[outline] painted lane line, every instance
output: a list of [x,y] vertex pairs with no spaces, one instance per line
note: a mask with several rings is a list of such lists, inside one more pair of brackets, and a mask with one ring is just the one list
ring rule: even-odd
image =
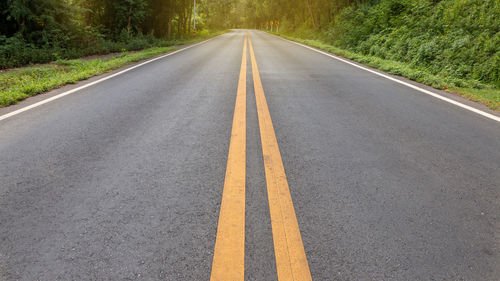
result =
[[267,187],[272,229],[278,280],[283,281],[293,280],[298,281],[307,281],[312,279],[299,228],[281,156],[272,121],[266,100],[257,64],[251,39],[249,37],[249,44],[255,93],[262,147],[263,156]]
[[215,281],[229,280],[233,281],[244,280],[244,259],[245,237],[245,193],[246,161],[246,79],[247,57],[247,38],[245,35],[241,66],[236,99],[228,156],[226,172],[221,204],[220,209],[219,219],[210,280]]
[[325,52],[309,46],[296,42],[277,36],[279,38],[286,41],[303,47],[314,51],[350,65],[369,72],[392,81],[403,85],[423,93],[434,97],[457,106],[498,122],[500,122],[500,117],[467,105],[454,100],[443,96],[409,83],[390,76],[357,64],[329,53]]
[[42,105],[53,101],[74,93],[81,90],[92,86],[127,72],[134,69],[150,63],[157,60],[161,59],[200,45],[206,43],[211,40],[215,38],[215,37],[189,46],[169,53],[146,61],[123,70],[95,81],[89,83],[84,85],[49,98],[33,104],[0,116],[0,121],[4,120],[8,118],[29,110],[38,107]]

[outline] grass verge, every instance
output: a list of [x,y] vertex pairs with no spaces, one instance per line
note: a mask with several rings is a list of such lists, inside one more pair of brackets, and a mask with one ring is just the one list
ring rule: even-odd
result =
[[364,55],[341,49],[331,45],[323,43],[319,40],[314,40],[298,38],[293,36],[273,33],[284,38],[327,51],[336,55],[350,59],[391,74],[402,76],[410,79],[433,87],[437,89],[444,90],[483,104],[494,110],[500,110],[500,90],[494,86],[485,84],[475,80],[466,80],[441,76],[432,74],[423,69],[419,69],[402,62],[388,60],[373,56]]
[[[129,64],[156,56],[177,49],[174,45],[167,47],[155,47],[131,53],[125,52],[113,57],[88,60],[81,59],[65,60],[60,60],[52,63],[25,67],[0,72],[0,107],[2,107],[14,104],[28,97],[35,95],[69,84],[111,71]],[[198,42],[223,33],[223,32],[213,34],[184,41],[182,43],[186,44]]]

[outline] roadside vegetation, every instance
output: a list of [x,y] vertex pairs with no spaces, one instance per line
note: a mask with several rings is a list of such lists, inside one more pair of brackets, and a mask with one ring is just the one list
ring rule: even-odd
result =
[[444,75],[434,74],[424,68],[415,67],[410,64],[403,62],[385,59],[376,56],[368,55],[364,55],[360,53],[350,51],[327,44],[320,40],[308,39],[304,39],[287,35],[280,35],[290,40],[298,42],[359,62],[363,64],[383,71],[392,74],[405,77],[424,84],[459,95],[465,98],[482,103],[492,109],[500,110],[500,89],[494,85],[486,84],[477,80],[469,79],[462,79]]
[[[169,46],[192,38],[195,31],[192,0],[165,1],[160,0],[0,0],[0,69],[12,68],[33,64],[50,62],[62,59],[73,59],[86,56],[106,54],[111,52],[134,51],[148,48]],[[206,35],[215,31],[227,29],[224,23],[227,19],[223,15],[224,11],[218,3],[208,6],[208,0],[199,0],[197,6],[196,27],[197,35]]]
[[290,0],[286,6],[275,1],[266,0],[257,2],[252,0],[253,25],[258,28],[271,31],[270,21],[274,22],[273,30],[277,31],[275,21],[279,19],[279,33],[286,38],[301,42],[348,58],[393,74],[404,76],[439,89],[444,89],[485,104],[494,109],[500,109],[500,2],[496,0],[385,0],[326,0],[310,1]]
[[[166,1],[160,0],[6,0],[0,2],[0,106],[10,105],[29,96],[53,89],[67,83],[71,83],[144,59],[172,50],[177,45],[191,43],[219,34],[228,27],[231,6],[208,0],[197,0],[196,31],[194,25],[193,0]],[[111,53],[120,54],[110,57],[90,60],[81,58],[96,55],[105,55]]]
[[174,47],[157,47],[146,50],[130,54],[125,52],[117,56],[106,59],[99,59],[85,60],[81,59],[69,60],[62,60],[49,64],[21,68],[8,71],[0,72],[0,106],[10,105],[29,96],[50,90],[62,85],[79,81],[125,65],[129,63],[143,59],[174,49]]
[[[165,1],[161,0],[0,0],[0,70],[42,63],[54,62],[47,66],[36,66],[33,73],[39,73],[39,69],[67,69],[68,60],[94,55],[150,49],[145,53],[188,41],[193,38],[195,17],[197,34],[209,35],[218,30],[241,27],[276,31],[279,23],[279,35],[346,57],[396,75],[400,75],[436,88],[450,91],[484,104],[493,109],[500,110],[500,1],[496,0],[270,0],[197,0],[196,18],[193,14],[193,0]],[[1,73],[1,96],[7,97],[7,88],[12,88],[16,80],[40,84],[36,80],[13,79],[15,73],[27,73],[31,70],[13,70],[14,73]],[[15,97],[5,98],[0,105],[11,104],[24,95],[31,95],[41,91],[29,90],[24,93],[16,92]],[[52,86],[38,88],[50,89]]]
[[[103,58],[87,59],[59,60],[51,63],[25,67],[0,72],[0,106],[6,106],[14,104],[28,97],[54,89],[67,84],[71,84],[127,65],[131,63],[136,62],[156,56],[177,49],[176,45],[166,47],[154,47],[135,52],[130,53],[126,51]],[[185,40],[181,43],[192,43],[206,39],[209,35],[200,36],[195,39]],[[223,32],[210,34],[210,36],[214,36]]]

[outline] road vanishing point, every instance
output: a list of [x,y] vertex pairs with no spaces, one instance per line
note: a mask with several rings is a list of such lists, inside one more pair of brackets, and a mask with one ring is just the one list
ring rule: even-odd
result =
[[236,30],[156,58],[38,96],[0,110],[0,280],[296,280],[500,280],[500,115],[459,97],[398,77],[388,75],[318,50],[257,30]]

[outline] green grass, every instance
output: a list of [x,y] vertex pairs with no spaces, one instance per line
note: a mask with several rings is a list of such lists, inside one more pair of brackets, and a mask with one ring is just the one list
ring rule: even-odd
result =
[[[0,107],[2,107],[14,104],[28,97],[42,93],[62,86],[68,84],[87,79],[93,76],[105,73],[127,65],[131,63],[140,61],[146,59],[177,49],[173,45],[168,47],[155,47],[132,53],[125,52],[113,57],[101,59],[101,58],[89,60],[76,59],[70,60],[60,60],[52,63],[40,65],[24,67],[0,72]],[[219,32],[214,34],[202,36],[182,42],[183,43],[193,43],[222,33]]]
[[334,54],[356,61],[368,66],[376,68],[388,73],[405,77],[410,79],[433,87],[437,89],[445,90],[456,94],[468,99],[479,102],[495,110],[500,110],[500,89],[492,85],[488,85],[475,80],[462,79],[445,76],[435,75],[422,68],[421,69],[413,67],[408,63],[384,59],[374,56],[364,55],[350,51],[344,50],[334,46],[325,43],[319,40],[303,39],[291,36],[280,34],[275,34],[285,38],[327,51]]

